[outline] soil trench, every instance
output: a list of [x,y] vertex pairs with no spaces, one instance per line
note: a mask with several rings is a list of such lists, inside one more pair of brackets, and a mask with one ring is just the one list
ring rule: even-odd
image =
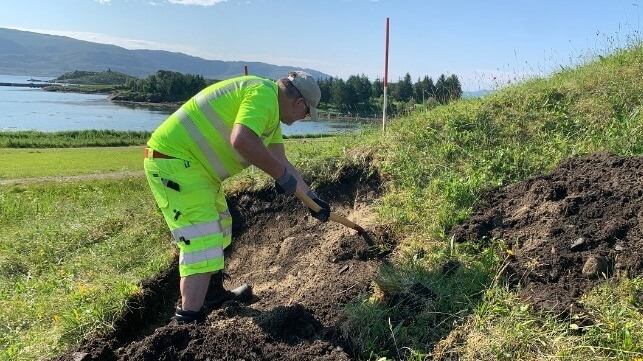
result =
[[90,337],[77,349],[71,350],[55,360],[350,360],[349,348],[341,333],[342,305],[356,298],[357,294],[368,292],[391,243],[388,234],[375,225],[370,205],[379,195],[381,182],[377,175],[368,175],[358,170],[347,170],[337,183],[317,191],[320,196],[329,200],[333,211],[350,219],[367,229],[375,246],[353,230],[332,222],[321,223],[309,215],[306,207],[293,197],[278,196],[272,189],[227,199],[233,218],[233,243],[226,251],[226,271],[232,278],[225,283],[226,288],[233,288],[244,282],[252,284],[255,297],[248,303],[229,301],[209,315],[205,323],[183,325],[171,320],[178,298],[178,273],[175,266],[144,285],[145,292],[141,299],[130,301],[130,307],[119,319],[114,332],[106,337]]

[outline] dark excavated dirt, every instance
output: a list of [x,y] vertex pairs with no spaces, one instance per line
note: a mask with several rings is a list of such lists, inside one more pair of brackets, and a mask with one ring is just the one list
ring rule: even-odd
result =
[[233,217],[233,243],[226,251],[226,272],[232,277],[225,285],[232,288],[245,281],[253,286],[254,299],[247,303],[227,302],[221,308],[210,313],[205,323],[182,325],[172,320],[174,307],[179,299],[177,268],[173,267],[144,285],[144,295],[130,302],[129,307],[118,320],[114,332],[105,337],[91,336],[78,349],[69,351],[56,360],[339,360],[350,360],[349,348],[339,329],[342,320],[341,307],[361,293],[367,292],[393,242],[386,229],[373,225],[369,205],[378,195],[381,182],[376,175],[365,175],[362,171],[346,170],[338,182],[317,192],[329,200],[334,211],[367,228],[369,238],[365,238],[354,231],[334,222],[321,223],[308,215],[307,208],[293,197],[278,196],[273,190],[252,194],[243,194],[228,200]]
[[581,295],[601,282],[616,280],[625,275],[636,276],[643,274],[643,157],[624,157],[600,153],[563,162],[549,174],[536,176],[520,183],[488,193],[473,212],[471,219],[453,228],[452,234],[457,242],[467,240],[478,242],[493,238],[500,238],[510,243],[515,256],[510,257],[504,273],[513,284],[520,282],[522,296],[540,309],[551,310],[565,315],[584,311],[578,301]]

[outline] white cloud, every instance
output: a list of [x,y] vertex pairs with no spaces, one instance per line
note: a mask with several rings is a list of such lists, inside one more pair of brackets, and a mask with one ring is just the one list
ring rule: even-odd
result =
[[168,3],[175,4],[191,6],[193,5],[206,7],[213,6],[218,3],[228,1],[226,0],[167,0]]
[[112,0],[93,0],[96,2],[102,5],[109,5],[111,1]]

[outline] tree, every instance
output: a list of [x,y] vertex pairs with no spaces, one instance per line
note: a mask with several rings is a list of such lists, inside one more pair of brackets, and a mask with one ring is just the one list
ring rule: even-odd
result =
[[[399,96],[398,91],[399,87],[399,83],[389,82],[388,85],[388,95],[390,100],[399,100]],[[388,102],[392,104],[392,102],[390,101]]]
[[[365,74],[350,76],[346,82],[340,78],[331,77],[317,80],[321,93],[320,102],[335,108],[341,112],[357,112],[373,114],[382,106],[381,99],[383,92],[383,80],[378,78],[371,82]],[[124,89],[128,89],[129,97],[145,101],[158,102],[169,101],[173,102],[185,101],[202,89],[216,81],[207,81],[200,75],[183,74],[165,70],[160,70],[144,79],[128,78],[123,78]],[[404,106],[399,110],[411,108],[415,104],[422,102],[426,104],[444,104],[453,99],[460,99],[462,94],[461,86],[458,78],[454,74],[447,78],[443,73],[434,85],[432,78],[425,76],[413,84],[410,73],[406,73],[397,83],[388,83],[388,91],[390,98],[389,109],[394,111],[402,102]],[[108,71],[101,73],[115,77],[118,73]],[[80,72],[75,72],[71,75],[85,75]]]
[[383,94],[383,81],[379,78],[377,78],[373,81],[371,89],[371,96],[376,99],[381,97]]
[[338,110],[343,111],[349,110],[348,105],[349,100],[348,91],[346,84],[343,79],[338,79],[332,83],[331,90],[331,102],[337,106]]
[[423,103],[427,102],[431,98],[436,98],[436,88],[431,77],[425,76],[422,80],[418,79],[418,80],[413,86],[413,98],[416,103]]
[[417,82],[413,84],[412,89],[413,87],[413,99],[415,103],[419,103],[422,102],[424,95],[423,89],[422,88],[422,84],[419,78]]
[[141,90],[148,95],[147,97],[149,101],[169,101],[174,102],[186,100],[208,85],[205,80],[201,75],[194,75],[188,74],[186,75],[176,72],[160,70],[155,74],[148,76],[145,80],[141,81],[142,85],[140,87],[138,82],[133,82],[129,83],[128,88],[133,91]]
[[413,93],[413,88],[410,74],[407,72],[403,79],[400,80],[395,87],[394,98],[399,101],[403,102],[407,102],[412,99]]
[[144,81],[143,86],[143,91],[147,93],[154,94],[158,93],[157,92],[157,80],[156,76],[152,75],[151,75]]
[[372,86],[369,80],[364,74],[359,76],[353,75],[347,80],[346,85],[348,88],[347,100],[347,104],[349,109],[359,110],[363,110],[369,108],[369,104],[371,96],[371,92]]
[[425,77],[422,81],[423,85],[423,89],[428,93],[427,96],[435,99],[436,97],[436,87],[434,83],[432,78],[425,76]]
[[344,103],[347,109],[353,110],[357,110],[359,101],[359,94],[358,94],[360,86],[359,81],[359,77],[355,75],[351,75],[346,82],[346,91],[342,94],[344,94],[343,105]]
[[320,88],[321,92],[320,103],[324,103],[329,104],[331,100],[331,92],[332,84],[334,81],[333,77],[329,77],[331,78],[322,79],[318,79],[318,84]]
[[449,101],[452,100],[457,100],[461,98],[462,92],[461,85],[457,76],[453,74],[446,80],[446,86],[449,96]]
[[448,91],[446,81],[446,76],[443,74],[441,74],[436,83],[436,93],[435,91],[437,101],[441,104],[446,104],[448,100]]

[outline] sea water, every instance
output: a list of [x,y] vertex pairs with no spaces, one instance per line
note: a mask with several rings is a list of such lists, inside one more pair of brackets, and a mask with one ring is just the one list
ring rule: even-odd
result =
[[[48,132],[74,130],[105,129],[114,130],[153,131],[174,111],[168,108],[117,103],[111,102],[106,94],[88,94],[68,92],[51,92],[36,88],[13,86],[0,86],[0,131],[36,130]],[[325,119],[315,122],[303,120],[282,128],[285,135],[324,134],[340,133],[360,129],[358,123],[340,119]],[[12,83],[25,84],[34,80],[47,81],[54,77],[40,77],[0,75],[0,83]]]

